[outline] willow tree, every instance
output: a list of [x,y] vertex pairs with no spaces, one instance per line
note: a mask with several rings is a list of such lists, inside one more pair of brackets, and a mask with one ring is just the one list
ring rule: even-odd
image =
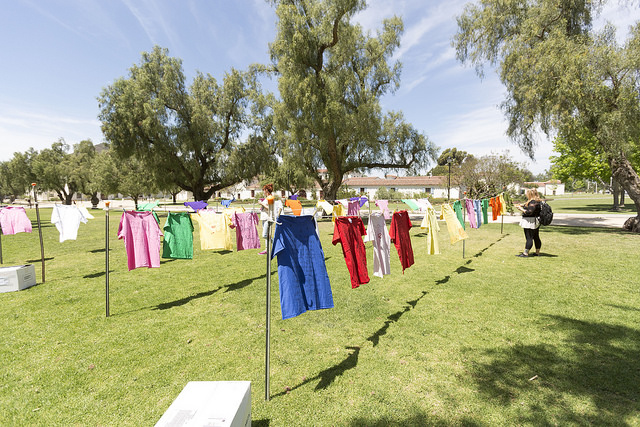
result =
[[539,128],[549,136],[558,133],[566,137],[566,142],[579,144],[582,139],[573,136],[586,130],[592,135],[606,157],[615,180],[621,184],[635,204],[638,214],[629,224],[636,231],[640,231],[640,179],[629,158],[633,142],[640,139],[640,106],[638,95],[640,88],[640,25],[633,26],[625,43],[621,45],[616,41],[614,26],[606,25],[600,32],[593,29],[593,18],[604,1],[587,0],[483,0],[466,6],[463,13],[458,19],[458,31],[454,39],[458,59],[475,66],[481,77],[486,63],[496,67],[500,77],[507,90],[502,107],[509,121],[508,134],[532,159],[536,148],[536,134]]
[[327,198],[334,199],[344,177],[349,172],[377,168],[404,169],[414,171],[423,168],[435,156],[436,148],[426,137],[404,121],[402,114],[397,112],[383,114],[379,98],[399,87],[401,65],[388,63],[399,44],[403,26],[401,20],[396,17],[385,20],[381,29],[373,36],[352,20],[355,14],[366,7],[364,0],[272,0],[278,18],[276,38],[270,46],[271,59],[278,78],[278,85],[281,101],[274,109],[275,123],[281,148],[281,156],[291,165],[302,169],[319,184]]
[[99,100],[102,131],[116,153],[123,157],[134,156],[143,161],[149,173],[154,175],[161,185],[174,184],[193,193],[195,200],[207,200],[218,190],[251,178],[260,171],[262,163],[270,153],[267,143],[268,135],[263,128],[271,122],[262,119],[268,116],[267,103],[253,72],[229,71],[220,84],[209,74],[197,73],[191,85],[187,87],[180,59],[168,57],[168,51],[156,46],[151,52],[143,53],[141,63],[130,68],[128,77],[118,79],[102,91]]

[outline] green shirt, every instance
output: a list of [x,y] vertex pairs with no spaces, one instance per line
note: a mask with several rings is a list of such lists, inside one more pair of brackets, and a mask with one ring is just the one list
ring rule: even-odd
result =
[[185,212],[170,212],[163,228],[164,236],[162,258],[193,259],[193,234],[194,228],[189,213]]

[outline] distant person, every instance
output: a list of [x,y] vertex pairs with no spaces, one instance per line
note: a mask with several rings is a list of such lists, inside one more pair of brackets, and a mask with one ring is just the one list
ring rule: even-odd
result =
[[262,189],[263,190],[264,198],[259,201],[261,206],[261,210],[260,219],[262,220],[263,224],[262,238],[266,239],[265,240],[265,250],[259,252],[260,255],[264,255],[267,253],[266,248],[267,247],[268,231],[269,207],[267,198],[272,195],[273,191],[273,184],[265,184]]
[[[528,200],[523,204],[516,204],[515,207],[522,212],[522,217],[520,224],[524,231],[526,241],[524,251],[516,256],[520,257],[539,256],[541,247],[541,241],[539,235],[539,228],[540,224],[538,218],[540,216],[541,204],[541,199],[536,189],[527,189],[525,194]],[[529,254],[534,244],[536,249],[535,253]]]

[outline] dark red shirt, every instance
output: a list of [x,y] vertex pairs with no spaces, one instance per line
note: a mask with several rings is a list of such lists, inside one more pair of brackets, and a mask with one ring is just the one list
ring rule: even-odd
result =
[[335,245],[339,242],[341,243],[346,263],[350,276],[352,288],[357,288],[360,284],[369,283],[369,278],[367,268],[365,247],[362,236],[366,235],[366,231],[362,219],[356,216],[344,216],[336,218],[332,243]]
[[409,232],[412,224],[407,211],[403,210],[393,213],[390,229],[390,237],[392,242],[394,243],[399,256],[403,271],[407,268],[414,264],[414,257]]

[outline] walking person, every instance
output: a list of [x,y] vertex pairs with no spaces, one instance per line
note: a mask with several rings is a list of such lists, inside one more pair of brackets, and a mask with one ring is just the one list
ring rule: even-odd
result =
[[260,255],[264,255],[267,253],[266,249],[267,245],[266,242],[269,237],[268,234],[269,207],[267,197],[271,196],[273,192],[273,184],[265,184],[262,189],[263,190],[264,198],[259,201],[261,208],[260,219],[263,223],[263,227],[262,236],[265,240],[265,249],[258,254]]
[[[537,190],[535,189],[527,189],[526,192],[527,201],[523,204],[516,204],[515,207],[522,212],[522,217],[520,224],[524,231],[526,241],[524,251],[516,256],[520,257],[539,256],[541,247],[541,241],[539,235],[539,231],[540,223],[538,219],[541,209],[541,200]],[[530,253],[531,250],[535,243],[535,253]]]

